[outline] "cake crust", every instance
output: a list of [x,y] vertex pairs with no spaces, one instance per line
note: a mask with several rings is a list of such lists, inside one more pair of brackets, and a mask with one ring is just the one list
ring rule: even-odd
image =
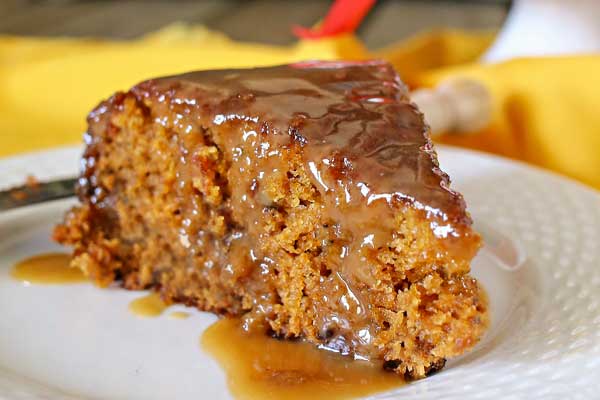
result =
[[440,170],[423,117],[407,97],[406,89],[388,64],[376,61],[359,63],[304,63],[247,70],[205,71],[146,81],[101,103],[90,115],[78,192],[81,205],[73,209],[55,231],[57,241],[74,246],[74,263],[102,287],[116,281],[130,289],[154,288],[169,302],[180,302],[217,313],[242,316],[246,327],[288,338],[298,337],[354,357],[380,360],[387,369],[415,378],[442,367],[445,359],[470,349],[483,334],[487,320],[485,295],[469,273],[469,264],[480,245],[479,236],[473,232],[462,196],[450,189],[448,176]]

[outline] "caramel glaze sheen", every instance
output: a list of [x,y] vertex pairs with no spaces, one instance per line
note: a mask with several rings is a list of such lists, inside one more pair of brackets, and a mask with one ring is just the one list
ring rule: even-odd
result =
[[[253,142],[254,153],[262,153],[262,158],[272,157],[268,149],[297,145],[301,146],[315,185],[322,193],[331,192],[338,206],[365,209],[364,206],[379,202],[392,203],[398,201],[406,202],[452,224],[470,224],[461,195],[451,190],[448,176],[440,170],[423,117],[414,104],[409,102],[406,89],[388,63],[372,61],[354,64],[346,63],[301,63],[285,66],[244,70],[203,71],[148,81],[133,89],[139,96],[155,99],[166,104],[178,104],[201,107],[203,116],[218,125],[233,121],[253,122],[243,133],[243,142]],[[440,235],[446,236],[453,227],[439,229]],[[231,139],[236,145],[240,142],[238,137]]]
[[145,318],[151,318],[160,316],[165,310],[168,306],[163,301],[157,293],[152,292],[152,293],[136,299],[130,302],[129,307],[130,312],[137,316]]
[[[103,160],[99,150],[123,129],[147,130],[131,120],[113,125],[115,110],[125,110],[132,95],[141,107],[134,113],[166,132],[177,132],[170,143],[178,143],[180,160],[165,159],[176,173],[174,186],[180,193],[177,212],[183,219],[170,252],[188,260],[187,272],[228,282],[201,289],[222,300],[217,305],[188,299],[184,293],[170,298],[217,312],[243,316],[246,329],[259,324],[285,337],[303,336],[316,343],[360,359],[383,358],[392,362],[400,355],[418,353],[415,359],[393,364],[401,371],[418,378],[425,375],[428,363],[439,365],[445,355],[457,355],[473,345],[483,328],[478,315],[486,306],[469,305],[466,323],[478,326],[470,339],[445,344],[447,350],[431,353],[432,345],[417,337],[414,344],[400,345],[395,323],[384,326],[375,323],[374,311],[384,316],[386,304],[398,303],[391,295],[409,290],[410,285],[430,273],[436,275],[411,292],[410,297],[437,286],[450,277],[448,290],[469,304],[478,304],[478,289],[473,279],[462,278],[479,246],[479,238],[470,228],[471,223],[462,196],[449,188],[449,177],[440,170],[422,115],[407,98],[407,91],[389,64],[375,61],[355,63],[318,62],[245,70],[228,70],[197,72],[142,82],[126,94],[118,93],[90,114],[82,174],[78,186],[81,201],[96,211],[80,211],[66,218],[87,220],[87,225],[102,225],[103,237],[118,236],[115,209],[133,199],[118,200],[112,192],[113,178],[100,182],[96,171]],[[276,195],[267,191],[284,164],[299,173],[288,178],[301,179],[304,170],[320,202],[295,205],[306,208],[319,204],[319,221],[313,236],[326,238],[319,257],[327,260],[327,270],[321,272],[319,296],[310,295],[312,322],[290,320],[289,324],[274,323],[279,294],[267,288],[279,271],[281,260],[273,259],[281,250],[265,251],[269,232],[264,223],[272,212],[279,212]],[[393,253],[392,244],[405,238],[398,230],[399,216],[409,209],[430,227],[425,240],[436,240],[434,262],[418,273],[407,270],[403,283],[369,295],[369,287],[389,285],[373,279],[375,268],[387,268],[373,263],[381,248]],[[193,151],[208,136],[218,150],[223,169],[208,155]],[[196,222],[194,216],[208,212],[212,225],[225,223],[225,234],[213,235],[207,227]],[[207,176],[219,185],[208,193],[198,177]],[[300,262],[306,254],[297,249],[284,249],[293,257]],[[121,271],[128,287],[151,287],[147,278],[140,284],[127,283],[126,271]],[[190,181],[205,197],[188,196]],[[455,333],[467,337],[467,324]],[[406,261],[418,264],[422,253]],[[408,233],[417,237],[424,231],[414,230]],[[434,302],[438,295],[433,293],[426,298]],[[198,266],[197,256],[207,261]],[[292,323],[302,327],[290,331]],[[398,322],[406,325],[400,312]],[[442,329],[455,329],[446,323]],[[235,292],[243,285],[244,293]]]
[[26,284],[51,285],[59,285],[79,283],[87,281],[87,279],[80,269],[70,267],[71,255],[60,253],[48,253],[46,254],[40,254],[23,260],[17,263],[11,271],[11,277]]
[[201,337],[202,348],[213,356],[225,371],[230,392],[237,400],[297,400],[301,399],[324,400],[334,400],[351,399],[367,396],[397,388],[405,383],[399,377],[375,364],[367,361],[350,361],[336,353],[318,350],[309,343],[298,341],[277,340],[256,332],[246,332],[241,329],[238,320],[223,318],[208,328]]

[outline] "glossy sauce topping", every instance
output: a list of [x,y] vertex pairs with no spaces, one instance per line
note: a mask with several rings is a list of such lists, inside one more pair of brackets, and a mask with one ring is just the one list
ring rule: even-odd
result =
[[464,214],[464,203],[461,196],[449,189],[449,178],[439,168],[422,115],[408,99],[407,91],[390,65],[383,62],[372,61],[359,63],[339,62],[319,62],[243,70],[200,71],[146,82],[133,89],[139,92],[168,94],[176,104],[201,105],[205,114],[212,115],[213,123],[219,125],[234,121],[245,121],[259,124],[260,132],[248,130],[244,136],[268,135],[270,140],[284,146],[297,145],[302,146],[308,168],[312,173],[315,185],[323,192],[333,192],[338,202],[346,204],[384,202],[405,202],[447,220],[465,223],[470,222]]
[[162,314],[167,307],[167,306],[156,292],[152,292],[144,296],[136,299],[132,301],[129,305],[129,310],[134,314],[141,317],[156,317]]
[[70,267],[71,256],[67,254],[57,253],[49,253],[34,256],[19,262],[14,266],[11,272],[11,277],[26,284],[42,284],[47,285],[70,284],[83,282],[87,280],[83,273],[79,269]]
[[[243,275],[250,272],[237,269],[249,259],[254,262],[253,273],[264,270],[264,279],[272,279],[278,260],[274,260],[260,248],[261,236],[268,236],[262,223],[270,211],[279,207],[273,197],[264,191],[272,177],[289,167],[285,157],[300,152],[304,170],[320,197],[320,221],[328,224],[333,240],[322,247],[329,252],[327,262],[335,273],[321,279],[324,296],[312,297],[318,334],[326,340],[326,347],[367,359],[373,356],[371,344],[379,328],[372,323],[370,300],[361,298],[361,287],[374,284],[366,255],[388,247],[395,238],[401,207],[412,207],[427,218],[435,237],[446,243],[448,252],[461,250],[461,246],[454,246],[454,239],[469,233],[470,222],[462,197],[449,189],[449,179],[438,167],[422,116],[408,100],[406,90],[389,64],[380,62],[354,63],[305,63],[305,64],[245,70],[206,71],[147,81],[133,88],[132,93],[148,106],[154,123],[181,133],[181,164],[177,173],[180,186],[212,170],[205,170],[193,153],[195,141],[206,129],[215,132],[211,137],[228,162],[226,182],[227,234],[222,238],[214,238],[195,227],[191,218],[183,221],[180,236],[181,244],[192,252],[226,248],[221,262],[205,264],[201,273],[209,273],[216,264],[225,276]],[[264,317],[272,314],[272,300],[257,284],[253,309]],[[192,215],[202,208],[195,195],[182,205],[184,215]],[[97,118],[106,110],[101,106],[90,118]],[[467,260],[473,254],[458,254]]]
[[231,392],[237,399],[276,399],[287,400],[298,399],[327,400],[355,398],[385,391],[401,386],[405,382],[397,375],[383,370],[381,364],[375,365],[365,361],[355,361],[331,352],[317,349],[313,345],[300,341],[295,342],[273,339],[261,333],[248,333],[240,328],[240,321],[233,319],[222,319],[207,329],[201,337],[201,346],[216,359],[226,373],[228,385]]

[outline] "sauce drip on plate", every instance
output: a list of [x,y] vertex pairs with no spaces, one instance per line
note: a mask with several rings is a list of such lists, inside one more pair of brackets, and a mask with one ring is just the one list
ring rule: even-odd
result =
[[152,292],[144,296],[136,299],[132,301],[129,305],[129,310],[134,314],[141,317],[156,317],[162,314],[164,310],[168,307],[162,300],[158,293]]
[[175,311],[170,314],[169,313],[169,318],[174,319],[186,319],[190,317],[190,315],[188,312],[180,311]]
[[392,389],[401,386],[404,382],[398,375],[384,371],[380,365],[365,361],[356,361],[332,352],[321,350],[306,342],[275,339],[261,333],[250,333],[243,330],[239,320],[226,318],[220,320],[205,331],[201,338],[201,346],[217,360],[227,375],[229,389],[236,399],[274,399],[289,400],[296,399],[327,400],[356,398]]
[[11,272],[12,278],[27,284],[33,284],[54,285],[80,283],[87,280],[81,270],[70,267],[71,255],[60,253],[48,253],[31,257],[16,263]]

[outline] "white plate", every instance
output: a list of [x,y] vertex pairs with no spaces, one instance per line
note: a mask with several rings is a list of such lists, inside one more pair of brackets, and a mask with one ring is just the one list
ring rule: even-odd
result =
[[[489,292],[493,318],[490,332],[476,350],[458,360],[452,360],[443,371],[427,379],[412,383],[376,398],[435,399],[543,398],[548,399],[600,398],[600,235],[600,195],[591,189],[543,171],[504,159],[463,150],[440,147],[441,165],[454,179],[454,187],[463,192],[475,220],[480,224],[488,241],[502,239],[501,233],[512,240],[512,247],[485,248],[474,262],[474,272]],[[87,283],[67,286],[25,286],[9,278],[10,267],[18,260],[37,253],[60,249],[48,239],[52,226],[74,200],[51,203],[0,214],[0,399],[172,399],[229,398],[224,375],[215,361],[200,350],[199,339],[202,331],[216,319],[210,314],[193,311],[191,319],[175,320],[163,316],[153,319],[140,319],[130,314],[127,303],[141,294],[117,289],[100,290]],[[29,172],[43,179],[75,174],[80,148],[69,148],[0,160],[0,187],[21,182]],[[503,268],[493,257],[493,251],[503,251],[509,265],[518,259],[520,246],[528,257],[520,268]]]

